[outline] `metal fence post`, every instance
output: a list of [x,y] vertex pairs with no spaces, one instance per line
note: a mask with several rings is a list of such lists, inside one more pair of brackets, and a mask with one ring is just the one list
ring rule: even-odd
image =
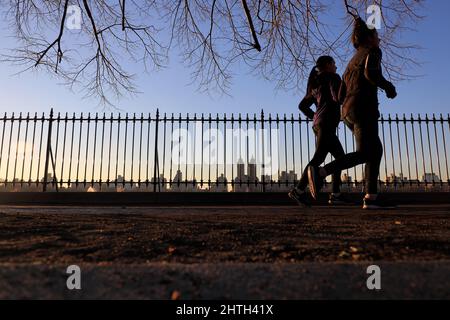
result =
[[[154,190],[152,191],[156,192],[156,188],[157,178],[158,180],[158,187],[159,185],[159,175],[158,156],[158,137],[159,117],[159,110],[158,108],[156,112],[155,133],[155,144],[154,163]],[[157,175],[157,171],[158,173],[158,178]],[[157,169],[158,167],[158,171]]]
[[45,165],[44,169],[43,188],[43,192],[47,192],[48,174],[48,170],[50,158],[51,146],[52,125],[53,119],[53,107],[50,112],[49,122],[48,127],[47,146],[46,151]]
[[264,128],[264,112],[262,108],[261,113],[261,139],[262,157],[262,192],[265,192],[266,190],[265,183],[265,157],[264,142],[265,144],[264,137],[264,133],[265,135]]

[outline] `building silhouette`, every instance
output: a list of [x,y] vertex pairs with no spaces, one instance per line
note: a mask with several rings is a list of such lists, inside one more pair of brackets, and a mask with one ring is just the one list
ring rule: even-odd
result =
[[234,179],[234,184],[232,190],[234,192],[251,192],[260,191],[262,187],[259,184],[259,180],[257,176],[257,167],[255,159],[253,157],[247,165],[247,172],[245,175],[245,165],[242,159],[240,158],[237,163],[237,175]]

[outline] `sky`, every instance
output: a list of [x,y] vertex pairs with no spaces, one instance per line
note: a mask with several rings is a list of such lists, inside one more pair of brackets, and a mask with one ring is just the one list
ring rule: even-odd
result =
[[[259,114],[263,108],[266,115],[270,113],[283,115],[298,114],[297,106],[304,93],[300,90],[284,91],[275,89],[276,84],[253,76],[244,69],[235,68],[233,81],[228,95],[212,95],[198,92],[196,85],[190,85],[192,69],[185,67],[173,54],[169,66],[161,71],[149,74],[141,72],[142,67],[138,65],[126,64],[125,69],[138,73],[138,88],[142,93],[131,99],[126,97],[116,104],[120,112],[137,113],[154,113],[158,107],[161,113],[190,115],[204,113],[221,114],[240,113]],[[421,66],[415,73],[424,75],[418,79],[395,83],[399,94],[396,100],[388,100],[380,94],[380,110],[384,114],[448,114],[450,109],[447,104],[450,99],[450,66],[449,60],[450,45],[449,41],[442,41],[442,35],[450,29],[450,2],[438,0],[430,1],[421,14],[427,17],[415,27],[416,32],[408,34],[404,42],[418,44],[422,49],[416,53],[416,59],[423,62]],[[48,73],[29,72],[14,76],[21,68],[0,62],[0,97],[1,101],[0,114],[6,113],[49,112],[51,107],[57,112],[65,113],[109,112],[118,110],[105,110],[98,105],[98,99],[83,99],[83,93],[71,91]],[[0,21],[2,43],[0,50],[4,54],[8,48],[13,48],[15,44],[7,25],[4,21]],[[389,153],[391,146],[386,140],[385,149],[387,156],[386,161],[389,165],[386,174],[394,171],[392,164],[396,163],[398,169],[399,158]],[[418,179],[422,173],[422,163],[426,163],[426,172],[437,171],[429,168],[428,158],[415,160],[419,166]],[[436,155],[432,150],[426,149],[424,155],[433,154],[433,163],[437,164]],[[0,165],[0,177],[4,177],[6,164]],[[306,150],[295,150],[297,163],[299,151],[306,155]],[[338,72],[345,70],[345,65],[338,65]],[[282,166],[281,170],[289,170],[293,168],[289,163],[289,168]],[[411,135],[413,128],[408,128],[407,135]],[[284,159],[291,158],[290,150]],[[128,152],[126,157],[131,157],[132,152]],[[12,149],[11,156],[16,152]],[[88,134],[84,132],[83,139]],[[303,149],[307,148],[303,142]],[[12,157],[10,163],[14,165]],[[280,163],[285,164],[282,158]]]
[[[263,108],[266,113],[298,113],[297,105],[303,94],[300,90],[283,91],[275,89],[276,84],[259,78],[243,70],[233,70],[235,74],[228,95],[214,95],[198,92],[197,87],[189,84],[191,69],[185,67],[176,56],[164,70],[148,74],[140,72],[140,66],[130,65],[127,68],[138,72],[138,88],[142,93],[132,98],[124,98],[115,105],[123,112],[138,113],[154,112],[158,107],[161,112],[174,113],[232,113],[259,113]],[[408,34],[406,40],[423,47],[416,55],[417,59],[423,62],[422,66],[415,72],[424,76],[415,80],[396,83],[399,95],[397,99],[388,101],[382,96],[380,108],[382,113],[400,114],[449,113],[447,103],[450,99],[449,81],[450,69],[449,57],[450,41],[442,41],[442,35],[450,29],[450,1],[434,0],[428,3],[421,14],[427,17],[416,26],[417,32]],[[103,112],[103,108],[98,106],[98,100],[83,98],[83,93],[71,91],[48,73],[29,72],[16,76],[16,72],[21,71],[20,67],[12,66],[7,63],[0,63],[0,95],[2,103],[0,112],[48,112],[52,106],[58,112]],[[0,20],[1,34],[1,52],[4,53],[15,44],[7,24]],[[338,72],[345,69],[345,65],[338,65]]]

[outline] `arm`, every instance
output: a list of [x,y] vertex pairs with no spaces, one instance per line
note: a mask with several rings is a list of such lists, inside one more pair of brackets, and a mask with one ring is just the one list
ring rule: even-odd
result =
[[341,84],[339,91],[339,96],[338,94],[339,101],[338,101],[341,106],[344,102],[347,94],[347,89],[346,85],[344,81],[342,81]]
[[314,116],[314,112],[311,108],[315,101],[314,97],[310,94],[307,94],[302,100],[299,105],[299,107],[300,111],[308,118],[312,120]]
[[348,71],[348,69],[347,68],[343,75],[343,78],[342,78],[339,90],[338,99],[339,97],[339,103],[342,105],[344,102],[346,98],[347,94],[347,86],[345,81]]
[[394,98],[396,95],[396,91],[394,86],[392,83],[385,79],[382,73],[381,63],[382,57],[382,53],[380,49],[376,49],[371,51],[367,57],[365,65],[365,69],[364,73],[367,80],[378,87],[384,90],[389,98]]
[[340,97],[341,99],[341,90],[340,92],[341,86],[341,80],[340,76],[336,74],[337,75],[333,76],[330,82],[330,89],[331,95],[333,99],[336,103],[341,104]]

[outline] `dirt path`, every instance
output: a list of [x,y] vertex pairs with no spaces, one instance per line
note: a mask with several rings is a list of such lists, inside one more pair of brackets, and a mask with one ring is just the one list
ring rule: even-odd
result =
[[293,207],[253,207],[235,208],[231,207],[171,208],[106,208],[0,207],[0,263],[98,263],[113,262],[118,263],[175,262],[181,263],[258,262],[274,263],[372,261],[378,260],[391,261],[419,261],[450,260],[450,207],[423,207],[403,208],[393,211],[366,212],[356,208],[341,208],[337,209],[321,208],[303,210]]
[[[394,211],[376,211],[366,212],[354,207],[332,208],[321,207],[305,210],[294,207],[267,207],[129,208],[43,207],[0,207],[0,298],[37,298],[76,299],[80,298],[171,299],[175,296],[184,299],[297,299],[362,298],[366,299],[415,298],[450,298],[450,288],[447,280],[450,276],[450,206],[433,206],[429,207],[404,207]],[[82,291],[69,291],[66,287],[66,267],[72,264],[80,265],[84,282]],[[379,291],[368,291],[366,285],[366,267],[371,264],[378,264],[382,269],[383,289]]]

